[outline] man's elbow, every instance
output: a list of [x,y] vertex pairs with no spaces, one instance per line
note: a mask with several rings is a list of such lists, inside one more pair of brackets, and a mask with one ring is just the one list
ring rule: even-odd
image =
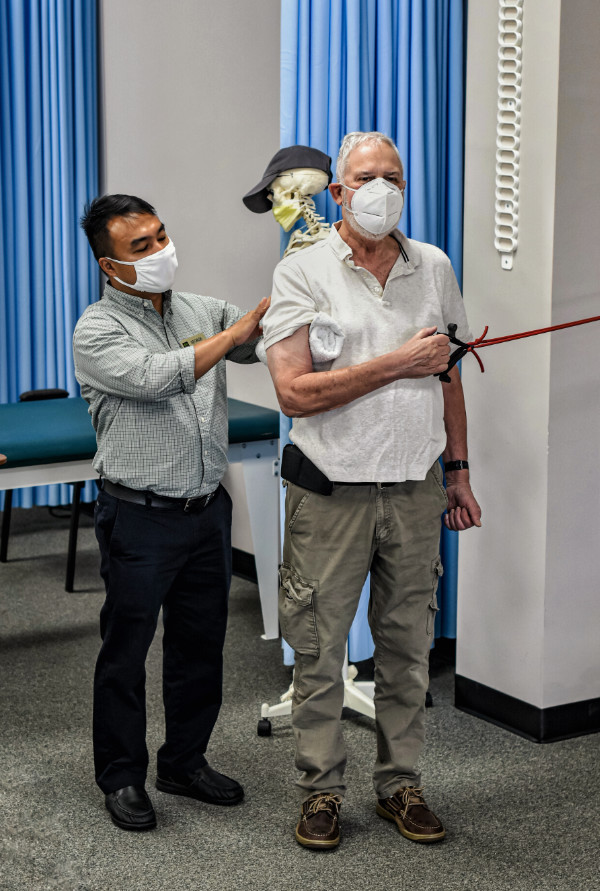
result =
[[308,404],[306,399],[302,400],[292,397],[283,397],[278,393],[278,400],[280,408],[283,414],[290,418],[306,418],[315,416],[329,410],[328,407],[315,404]]
[[283,389],[276,386],[276,393],[281,412],[289,418],[300,417],[306,414],[308,409],[291,389],[287,388]]
[[301,407],[291,399],[288,398],[278,393],[277,396],[281,412],[289,418],[300,417],[304,413]]

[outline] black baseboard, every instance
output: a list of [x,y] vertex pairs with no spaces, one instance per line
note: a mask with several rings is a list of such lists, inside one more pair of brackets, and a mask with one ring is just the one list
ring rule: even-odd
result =
[[257,573],[254,555],[236,548],[232,548],[233,568],[233,573],[249,581],[257,583]]
[[600,698],[588,700],[542,709],[457,674],[455,680],[455,704],[458,709],[485,720],[533,741],[542,743],[553,742],[600,731]]

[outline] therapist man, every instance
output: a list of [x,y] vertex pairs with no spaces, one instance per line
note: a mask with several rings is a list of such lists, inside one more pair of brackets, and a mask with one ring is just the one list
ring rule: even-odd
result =
[[[461,530],[480,525],[481,512],[469,485],[465,408],[458,369],[451,369],[449,385],[434,376],[447,368],[450,354],[447,323],[457,323],[457,337],[468,340],[469,332],[462,299],[448,258],[438,248],[408,239],[398,229],[406,184],[397,148],[387,136],[376,132],[347,134],[337,160],[337,181],[328,188],[343,214],[327,239],[282,260],[275,271],[271,306],[264,319],[266,354],[282,411],[293,418],[292,445],[284,456],[282,475],[287,481],[285,537],[280,582],[280,619],[283,636],[295,650],[293,723],[301,809],[295,840],[311,849],[328,849],[340,843],[339,810],[345,792],[344,771],[346,761],[340,723],[344,691],[342,669],[347,638],[365,580],[370,571],[369,623],[374,641],[377,750],[373,777],[379,816],[395,822],[401,834],[414,842],[436,842],[445,836],[444,826],[425,803],[418,763],[423,746],[429,651],[433,637],[438,579],[442,572],[439,551],[441,513],[449,529]],[[308,336],[310,323],[319,311],[332,316],[345,335],[342,352],[325,371],[313,371]],[[446,491],[438,457],[445,461]]]
[[155,812],[145,789],[148,758],[146,743],[145,660],[163,608],[163,692],[166,739],[157,754],[157,789],[218,805],[235,805],[243,800],[242,785],[211,768],[204,755],[220,709],[222,694],[222,660],[231,572],[231,499],[220,482],[227,466],[228,432],[225,359],[245,363],[256,362],[254,348],[268,299],[246,314],[224,301],[172,290],[177,266],[175,248],[153,206],[138,197],[118,194],[94,198],[80,221],[101,269],[108,278],[102,299],[86,309],[76,326],[73,343],[75,370],[97,434],[97,451],[93,465],[103,479],[94,513],[106,594],[100,620],[102,642],[94,678],[93,738],[96,779],[113,822],[124,830],[149,830],[156,826]]

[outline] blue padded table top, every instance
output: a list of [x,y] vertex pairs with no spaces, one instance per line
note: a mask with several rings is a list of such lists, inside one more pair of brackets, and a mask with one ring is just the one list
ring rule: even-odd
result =
[[238,400],[229,398],[228,403],[228,431],[229,443],[232,444],[244,442],[279,439],[279,412],[272,409],[265,408]]
[[[50,400],[0,404],[0,450],[8,459],[1,469],[12,467],[91,459],[96,451],[96,438],[85,400],[80,397]],[[234,399],[228,399],[229,423],[229,443],[237,443],[248,441],[279,439],[279,412]]]
[[66,398],[62,399],[0,404],[0,439],[3,451],[8,460],[4,468],[89,459],[96,453],[96,438],[87,409],[87,403],[81,398]]

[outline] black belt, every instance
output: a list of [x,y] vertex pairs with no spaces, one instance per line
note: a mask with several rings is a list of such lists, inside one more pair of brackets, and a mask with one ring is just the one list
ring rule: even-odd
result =
[[118,484],[114,483],[107,479],[102,479],[102,490],[121,500],[150,507],[175,510],[180,509],[186,512],[193,510],[202,510],[215,498],[218,489],[206,495],[192,498],[174,498],[166,496],[161,496],[149,491],[137,490]]
[[396,482],[353,482],[333,481],[333,485],[356,486],[370,486],[390,487],[396,485]]
[[332,494],[334,485],[367,486],[389,487],[396,485],[396,482],[354,482],[330,481],[324,473],[309,459],[302,452],[296,445],[290,443],[285,446],[282,453],[281,470],[281,477],[285,480],[322,495],[328,496]]

